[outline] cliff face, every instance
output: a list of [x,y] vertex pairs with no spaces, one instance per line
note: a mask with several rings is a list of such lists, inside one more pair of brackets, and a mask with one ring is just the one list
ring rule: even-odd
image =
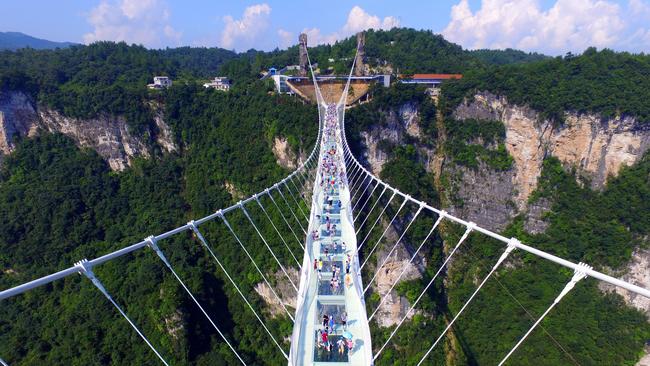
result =
[[[130,133],[125,119],[120,116],[102,115],[96,118],[88,119],[80,119],[67,117],[58,112],[42,106],[36,106],[25,94],[18,92],[1,92],[0,97],[0,153],[7,154],[11,153],[15,147],[13,142],[16,137],[32,137],[40,131],[56,132],[64,134],[72,138],[78,146],[92,148],[107,161],[112,170],[121,171],[131,164],[134,158],[139,157],[149,158],[151,144],[147,141]],[[154,118],[158,131],[155,142],[166,152],[176,151],[176,147],[173,141],[171,131],[164,121],[161,109],[153,105]]]
[[14,147],[13,139],[18,136],[32,136],[36,133],[37,127],[34,122],[37,118],[36,110],[27,96],[21,93],[4,93],[0,92],[0,152],[3,154],[8,154],[12,152]]
[[[636,285],[646,288],[650,288],[650,249],[639,249],[632,253],[632,259],[625,268],[622,275],[616,273],[616,277]],[[600,282],[599,287],[606,292],[615,292],[622,296],[626,303],[645,313],[650,322],[650,299],[623,289]]]
[[[402,272],[405,271],[399,282],[421,278],[426,265],[425,258],[420,251],[412,263],[408,263],[419,243],[414,246],[406,237],[399,242],[397,241],[406,223],[395,223],[387,231],[383,242],[378,250],[374,263],[370,263],[368,273],[378,273],[371,285],[373,292],[377,293],[381,299],[385,299],[375,315],[377,324],[382,327],[388,327],[396,325],[406,314],[412,304],[404,297],[399,295],[395,289],[389,291]],[[416,310],[408,314],[407,319],[411,318],[420,311]],[[384,266],[377,272],[376,268],[385,262]],[[395,249],[388,258],[388,255],[395,246]],[[365,245],[374,245],[374,241]],[[406,217],[405,222],[411,219]],[[383,225],[388,225],[387,220]]]
[[455,110],[454,117],[459,120],[470,118],[495,120],[502,121],[506,128],[506,149],[515,161],[512,179],[517,191],[515,202],[519,210],[523,210],[531,193],[535,190],[545,156],[555,156],[568,168],[575,168],[578,173],[590,179],[592,188],[597,189],[603,187],[608,177],[617,175],[621,167],[631,165],[639,160],[650,146],[650,126],[641,124],[631,117],[609,119],[605,120],[594,114],[579,114],[567,112],[563,126],[555,127],[551,121],[543,120],[536,111],[524,106],[510,105],[505,97],[498,97],[489,93],[477,93],[473,99],[466,101]]
[[[396,145],[401,145],[408,139],[413,140],[423,138],[420,127],[421,117],[417,106],[413,103],[407,103],[399,107],[398,111],[390,111],[385,113],[385,117],[382,124],[373,125],[370,130],[361,132],[362,141],[365,148],[364,158],[374,175],[379,175],[385,162],[390,158],[390,154],[381,147],[381,141],[386,142]],[[433,156],[433,151],[429,148],[422,146],[418,146],[419,154],[426,159],[424,162],[427,169]]]
[[[548,225],[543,218],[553,204],[546,197],[529,204],[528,199],[537,186],[544,157],[556,156],[567,169],[575,169],[582,182],[589,181],[592,189],[602,189],[609,176],[616,176],[622,167],[636,163],[650,147],[650,125],[640,124],[632,117],[603,119],[594,114],[566,113],[564,125],[557,126],[541,118],[538,112],[527,107],[509,104],[506,98],[486,93],[478,93],[456,108],[452,116],[461,124],[464,119],[497,120],[504,124],[506,132],[504,142],[508,153],[514,160],[512,168],[506,171],[495,171],[482,162],[476,170],[454,164],[449,157],[444,157],[440,172],[447,177],[450,183],[445,192],[449,199],[447,211],[492,230],[502,231],[516,215],[524,214],[524,229],[531,233],[542,233]],[[419,127],[419,114],[416,106],[407,103],[397,111],[386,114],[386,118],[360,134],[365,148],[365,160],[377,176],[390,156],[390,151],[381,150],[383,140],[398,145],[422,138]],[[403,315],[406,299],[400,298],[396,293],[386,294],[406,256],[402,255],[389,260],[373,286],[373,290],[390,298],[379,312],[387,327],[393,324],[391,320]],[[644,287],[650,287],[650,251],[637,250],[627,268],[625,279]],[[619,290],[626,302],[649,314],[650,304],[647,299],[636,297],[625,291]],[[434,168],[429,165],[434,151],[415,145],[428,170]],[[418,268],[414,266],[408,270],[406,278],[419,276]],[[400,244],[399,252],[408,252],[409,246]],[[605,291],[615,291],[604,286]]]

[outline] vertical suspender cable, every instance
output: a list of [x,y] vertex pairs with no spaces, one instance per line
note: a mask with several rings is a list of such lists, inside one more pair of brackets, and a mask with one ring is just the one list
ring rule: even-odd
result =
[[452,320],[446,327],[436,340],[428,350],[417,365],[420,366],[439,342],[440,341],[466,308],[471,302],[475,296],[476,296],[483,286],[500,265],[515,248],[515,245],[509,244],[508,246],[491,270],[479,285]]
[[241,241],[232,228],[230,224],[223,213],[220,213],[220,217],[230,232],[239,244],[247,256],[251,261],[258,272],[266,284],[274,295],[276,299],[280,304],[291,320],[294,321],[292,314],[288,311],[282,300],[278,295],[269,282],[267,278],[261,270],[251,255]]
[[364,261],[360,267],[360,269],[364,269],[363,268],[385,235],[390,228],[402,209],[406,204],[409,200],[405,198],[401,204],[399,208],[394,215],[391,220],[386,227],[386,228],[382,233],[382,234],[373,247],[364,260]]
[[126,314],[120,306],[116,302],[108,292],[100,281],[95,275],[92,270],[92,267],[87,260],[83,260],[78,262],[74,265],[78,268],[80,274],[85,275],[95,286],[113,305],[118,311],[127,321],[131,326],[144,341],[160,360],[164,365],[169,366],[168,364],[161,355],[150,342],[146,337]]
[[246,209],[243,204],[240,203],[240,207],[258,235],[265,245],[287,278],[287,279],[295,290],[298,291],[296,286],[285,269],[283,265],[282,265],[264,237],[259,230]]
[[426,292],[436,279],[461,245],[469,235],[472,230],[474,226],[470,224],[467,228],[465,232],[442,264],[434,275],[430,280],[418,297],[413,303],[409,309],[402,318],[396,327],[391,333],[378,352],[375,354],[374,359],[378,359],[377,358],[385,348],[407,318],[417,305]]
[[162,251],[158,246],[153,235],[145,239],[148,241],[148,245],[158,256],[171,272],[184,289],[186,292],[208,320],[228,346],[243,365],[247,365],[238,353],[212,319],[207,313],[186,285],[178,275],[173,268]]
[[398,243],[402,240],[406,233],[418,216],[423,209],[423,205],[420,206],[398,239],[395,243],[391,250],[387,255],[385,259],[380,266],[376,268],[374,272],[375,272],[373,276],[368,283],[363,292],[364,296],[370,286],[374,281],[381,269],[388,261],[390,257],[394,251],[397,247]]
[[208,251],[220,268],[224,273],[238,293],[258,320],[269,336],[273,341],[284,357],[288,360],[288,357],[278,342],[267,327],[255,310],[236,284],[225,268],[214,253],[208,244],[206,240],[196,226],[192,220],[189,224],[191,228],[194,232],[201,243]]
[[[515,345],[511,350],[502,360],[499,364],[499,366],[502,366],[507,360],[516,350],[530,334],[541,322],[550,311],[560,302],[562,298],[572,290],[577,282],[585,278],[586,274],[584,270],[576,270],[571,280],[566,284],[564,288],[561,292],[547,309],[537,320],[524,335]],[[579,266],[582,266],[587,271],[593,268],[583,263],[579,263]]]
[[307,233],[301,222],[286,198],[278,184],[275,184],[273,187],[279,192],[285,203],[289,209],[294,218],[301,228],[304,234],[307,235]]
[[[368,219],[376,206],[379,202],[383,196],[383,195],[387,189],[387,185],[384,185],[384,189],[382,191],[379,196],[371,207],[361,224],[358,227],[355,233],[357,236],[360,230]],[[361,210],[362,212],[363,210],[363,206]],[[364,208],[365,206],[366,202],[365,204],[364,202]]]
[[388,201],[380,213],[368,232],[357,249],[356,253],[359,253],[361,249],[376,225],[380,220],[385,211],[390,204],[393,199],[396,195],[396,193],[394,190],[393,194]]
[[288,244],[281,233],[279,231],[275,224],[264,207],[261,203],[257,195],[255,195],[255,199],[258,204],[271,224],[275,231],[278,235],[282,241],[288,251],[296,263],[298,267],[299,271],[301,268],[301,266],[299,262],[289,247]]
[[305,248],[301,241],[298,237],[293,229],[292,225],[290,225],[284,214],[268,189],[264,191],[271,200],[274,206],[280,214],[280,215],[285,223],[292,233],[299,245],[300,245],[303,251]]
[[419,252],[422,247],[429,238],[433,233],[442,220],[444,215],[439,215],[438,218],[428,233],[409,260],[409,262],[402,267],[402,270],[387,292],[385,296],[381,298],[379,303],[376,308],[368,319],[369,323],[378,311],[384,302],[384,300],[388,298],[388,296],[402,277],[408,268],[408,265],[410,265]]

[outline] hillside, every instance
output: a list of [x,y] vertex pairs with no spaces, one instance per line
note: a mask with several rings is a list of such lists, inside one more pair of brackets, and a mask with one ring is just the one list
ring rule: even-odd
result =
[[[585,261],[647,287],[647,236],[650,231],[649,182],[650,135],[642,102],[646,94],[647,56],[588,50],[584,55],[509,66],[493,66],[468,72],[462,80],[444,85],[439,108],[417,88],[396,85],[387,90],[376,90],[373,101],[351,110],[347,118],[348,137],[369,168],[391,184],[480,225],[497,230],[574,261]],[[603,364],[635,364],[650,332],[650,305],[623,291],[623,298],[606,294],[593,282],[576,292],[544,326],[545,330],[526,342],[513,361],[516,365]],[[527,312],[537,313],[551,300],[565,276],[554,266],[526,255],[518,255],[510,269],[501,271],[498,282],[488,285],[446,339],[446,351],[436,353],[437,363],[460,364],[495,364],[532,320]],[[421,307],[427,312],[414,318],[396,337],[395,344],[381,360],[385,362],[410,364],[425,344],[418,343],[429,334],[437,334],[442,325],[435,321],[422,323],[427,314],[448,319],[461,307],[482,272],[486,273],[496,254],[495,242],[469,237],[466,248],[448,270],[446,279],[430,294],[435,301]],[[387,295],[402,308],[410,304],[462,232],[449,225],[412,270],[414,274],[390,295],[383,283],[395,275],[389,270],[378,280],[369,303]],[[374,328],[373,339],[383,339],[403,312],[385,312],[385,323]],[[412,253],[419,243],[417,228],[401,245],[403,253]],[[397,267],[409,257],[403,254],[390,261],[386,268]],[[586,333],[599,347],[577,341]],[[604,312],[608,314],[607,324],[598,316]],[[380,254],[369,261],[379,263]]]
[[39,50],[48,49],[66,48],[77,44],[70,42],[56,42],[38,38],[19,32],[0,32],[0,50],[16,50],[22,48],[30,48]]
[[[269,84],[256,80],[261,69],[297,62],[297,47],[271,52],[236,53],[216,48],[151,50],[122,43],[103,42],[57,50],[26,49],[0,52],[0,239],[0,288],[5,288],[138,241],[229,205],[283,178],[314,145],[318,115],[315,107],[285,95],[276,95]],[[347,111],[348,137],[361,160],[381,178],[405,192],[458,215],[576,262],[584,259],[601,270],[635,281],[635,272],[643,275],[650,219],[650,173],[647,92],[648,56],[590,50],[581,56],[550,58],[518,51],[468,51],[429,32],[403,29],[367,32],[367,62],[372,68],[404,72],[462,72],[464,79],[445,85],[438,104],[421,89],[400,84],[373,90],[373,101]],[[0,308],[0,356],[12,365],[115,364],[154,364],[149,350],[91,284],[76,276],[4,302]],[[512,358],[516,365],[634,365],[641,356],[650,328],[642,303],[609,292],[588,279],[573,291]],[[107,288],[173,365],[238,364],[232,353],[153,252],[147,249],[95,269]],[[430,359],[438,365],[494,365],[551,301],[570,274],[533,257],[516,253],[494,282],[490,282]],[[224,275],[193,235],[187,234],[160,243],[176,269],[249,364],[281,365],[284,361]],[[462,304],[502,248],[498,243],[471,236],[442,279],[437,281],[383,355],[380,364],[412,364]],[[390,295],[391,304],[372,325],[373,345],[380,345],[463,231],[446,224],[431,240],[403,280]],[[204,233],[279,340],[291,333],[291,319],[275,313],[260,287],[261,279],[222,223],[206,224]],[[242,214],[227,217],[260,264],[274,278],[279,269]],[[348,69],[354,49],[353,37],[333,45],[310,48],[310,58],[324,64],[333,57],[335,71]],[[436,219],[425,214],[402,240],[393,269],[405,262]],[[235,84],[228,94],[202,88],[201,81],[216,75],[232,76]],[[376,307],[394,273],[388,271],[377,279],[366,300],[370,310]],[[154,75],[170,75],[175,85],[166,91],[146,90]],[[298,269],[281,243],[275,243],[281,262],[292,273]],[[415,208],[408,207],[388,231],[394,239]],[[362,252],[372,268],[387,254],[385,241],[376,253]],[[282,223],[283,213],[268,205],[272,219]],[[358,234],[379,240],[366,224]],[[274,228],[264,223],[259,230],[274,237]],[[292,242],[291,252],[300,258],[303,249]],[[284,300],[295,296],[291,289],[280,294]],[[284,226],[281,235],[292,236]]]

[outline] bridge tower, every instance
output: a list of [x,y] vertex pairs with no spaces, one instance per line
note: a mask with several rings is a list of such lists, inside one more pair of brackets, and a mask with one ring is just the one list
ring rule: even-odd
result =
[[366,64],[364,64],[365,54],[365,32],[361,31],[356,34],[357,40],[357,52],[355,58],[356,58],[355,62],[354,75],[357,76],[366,76],[367,72]]
[[302,32],[299,36],[299,56],[300,76],[307,76],[308,61],[307,50],[307,34]]

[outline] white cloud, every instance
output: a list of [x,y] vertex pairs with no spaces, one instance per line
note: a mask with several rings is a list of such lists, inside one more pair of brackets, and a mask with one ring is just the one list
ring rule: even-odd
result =
[[372,28],[377,30],[382,29],[387,30],[399,26],[400,22],[397,18],[390,16],[385,17],[381,20],[378,16],[369,14],[359,6],[354,6],[350,11],[346,22],[341,29],[329,34],[322,34],[319,28],[312,28],[304,29],[303,32],[307,34],[309,45],[327,44],[331,44],[339,40],[347,37],[358,32]]
[[222,18],[225,24],[224,30],[221,35],[220,46],[224,48],[235,48],[241,50],[252,47],[254,40],[268,28],[271,9],[269,5],[264,3],[250,6],[245,9],[241,19],[235,19],[229,15]]
[[284,48],[288,47],[294,44],[294,34],[284,29],[278,29],[277,33],[280,38],[280,45],[283,49]]
[[124,0],[118,1],[102,0],[99,5],[92,9],[88,15],[87,20],[93,27],[93,32],[85,34],[82,39],[87,43],[103,40],[120,41],[142,44],[149,47],[161,47],[167,45],[178,45],[182,34],[177,31],[169,24],[170,14],[166,4],[161,0]]
[[648,51],[650,34],[647,25],[650,21],[650,6],[641,0],[632,0],[624,7],[607,0],[558,0],[547,10],[543,10],[537,0],[482,0],[480,8],[474,12],[469,8],[468,0],[462,0],[451,9],[451,20],[442,33],[448,40],[458,43],[468,48],[503,48],[510,47],[527,50],[539,51],[551,54],[562,54],[569,51],[580,52],[590,46],[641,51]]
[[390,29],[399,25],[399,21],[394,17],[390,16],[386,17],[382,20],[377,16],[371,15],[366,12],[359,6],[354,6],[348,15],[347,23],[343,27],[343,32],[349,34],[359,32],[368,29]]

